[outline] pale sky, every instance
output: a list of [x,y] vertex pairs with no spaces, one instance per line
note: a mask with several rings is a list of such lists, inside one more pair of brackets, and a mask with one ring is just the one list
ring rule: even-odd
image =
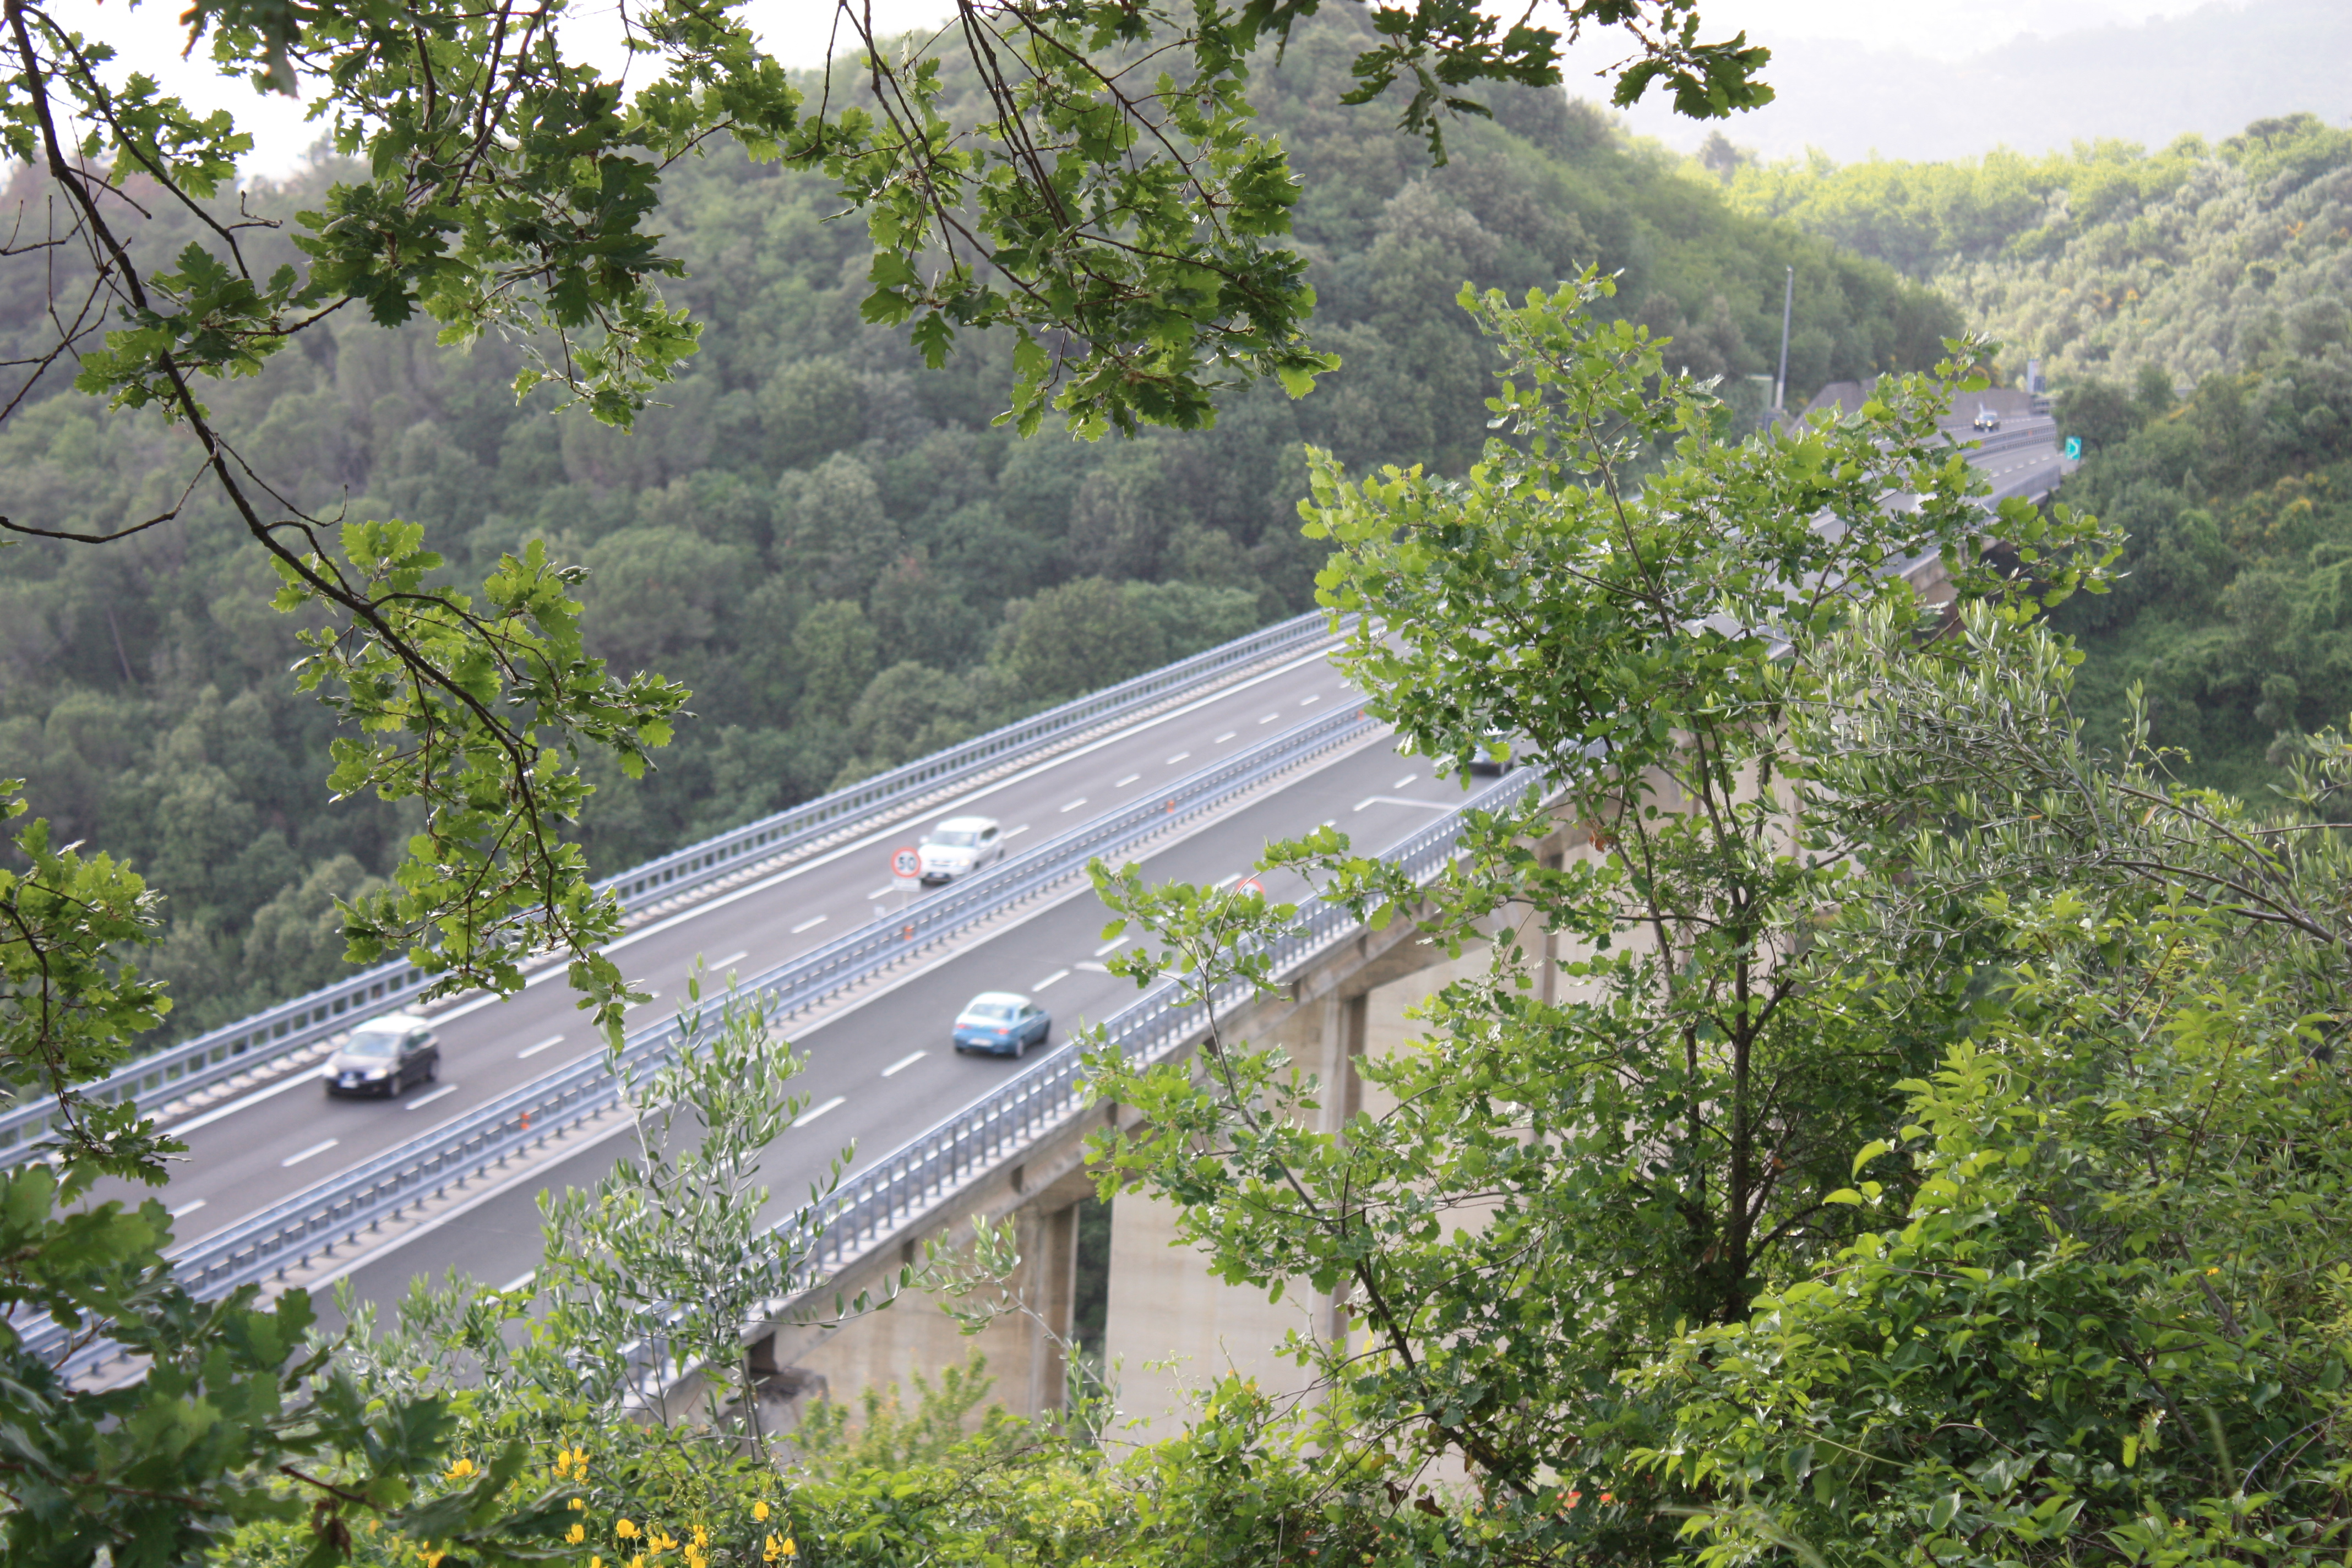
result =
[[[2027,32],[2049,34],[2105,26],[2138,23],[2190,10],[2214,0],[1709,0],[1703,12],[1710,37],[1745,29],[1755,41],[1773,45],[1799,39],[1835,39],[1949,59],[1971,56]],[[176,0],[153,0],[132,10],[121,0],[55,0],[53,14],[117,47],[121,71],[146,70],[201,109],[230,107],[257,141],[246,172],[267,176],[298,166],[319,132],[304,120],[304,106],[276,96],[261,96],[177,58],[185,39],[173,19],[181,7]],[[824,59],[835,9],[832,0],[751,0],[742,7],[768,47],[789,67],[814,67]],[[572,58],[622,62],[614,0],[581,0],[562,35]],[[1568,74],[1570,92],[1599,98],[1606,88],[1590,76],[1626,52],[1604,35],[1574,51]],[[934,24],[952,12],[946,0],[869,0],[877,25],[894,30]]]

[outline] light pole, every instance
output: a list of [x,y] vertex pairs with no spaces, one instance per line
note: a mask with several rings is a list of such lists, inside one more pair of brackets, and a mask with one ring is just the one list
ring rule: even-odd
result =
[[1793,300],[1793,266],[1789,266],[1784,293],[1783,325],[1775,392],[1774,411],[1784,415],[1790,340]]

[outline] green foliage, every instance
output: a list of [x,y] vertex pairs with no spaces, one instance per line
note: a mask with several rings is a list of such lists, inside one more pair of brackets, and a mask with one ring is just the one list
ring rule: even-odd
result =
[[2163,385],[2143,385],[2133,396],[2095,382],[2061,400],[2061,420],[2085,434],[2087,458],[2067,489],[2126,531],[2124,573],[2111,596],[2068,606],[2057,624],[2077,636],[2087,657],[2080,685],[2081,711],[2094,739],[2115,744],[2125,731],[2130,689],[2145,689],[2151,742],[2170,751],[2169,768],[2181,779],[2263,798],[2281,784],[2305,737],[2352,716],[2352,642],[2346,642],[2342,570],[2352,543],[2352,426],[2337,411],[2352,405],[2352,357],[2336,347],[2315,356],[2275,359],[2258,373],[2210,379],[2177,406]]
[[[172,1005],[160,985],[144,980],[121,950],[154,940],[160,921],[142,878],[104,853],[85,859],[74,846],[53,847],[48,822],[37,818],[17,830],[13,841],[26,866],[21,872],[0,867],[0,1082],[12,1102],[41,1099],[57,1104],[65,1150],[91,1172],[161,1183],[160,1156],[181,1146],[155,1139],[130,1104],[104,1104],[79,1094],[76,1086],[105,1076],[128,1055],[131,1037],[156,1025]],[[22,816],[28,809],[19,780],[0,780],[0,821]]]
[[[1307,489],[1304,446],[1460,472],[1486,437],[1476,405],[1492,351],[1448,303],[1464,280],[1522,289],[1588,259],[1622,274],[1612,307],[1675,338],[1676,363],[1734,377],[1769,368],[1783,260],[1802,258],[1798,381],[1929,363],[1949,321],[1887,270],[1735,215],[1555,92],[1499,82],[1475,93],[1493,114],[1449,124],[1444,168],[1380,106],[1346,108],[1353,61],[1383,39],[1350,10],[1298,20],[1280,62],[1255,56],[1247,86],[1258,136],[1278,140],[1299,181],[1289,221],[1317,292],[1318,331],[1349,363],[1302,400],[1272,384],[1224,388],[1215,427],[1090,445],[992,426],[1013,370],[1004,334],[979,331],[938,372],[892,330],[858,319],[871,250],[824,174],[719,137],[659,169],[658,205],[640,224],[684,270],[646,274],[706,332],[623,432],[552,410],[560,387],[515,400],[511,384],[559,347],[485,331],[463,350],[438,346],[430,310],[394,330],[344,309],[301,329],[300,348],[204,389],[216,435],[297,510],[324,519],[406,519],[483,615],[482,584],[540,541],[553,574],[576,569],[582,649],[608,667],[597,704],[632,703],[625,675],[651,669],[695,694],[644,780],[628,778],[623,754],[580,732],[578,820],[546,802],[555,836],[505,874],[564,880],[572,846],[604,875],[1139,668],[1153,638],[1170,658],[1309,605],[1324,551],[1285,521]],[[355,637],[361,623],[323,605],[284,616],[245,519],[215,486],[187,494],[187,449],[144,415],[103,409],[42,379],[0,426],[0,515],[95,538],[175,505],[173,521],[103,550],[51,539],[20,544],[0,585],[0,745],[47,805],[61,832],[136,857],[173,923],[149,969],[173,984],[172,1032],[201,1031],[334,976],[347,943],[326,901],[382,895],[422,908],[400,868],[434,802],[321,795],[336,718],[286,691],[297,630]],[[1029,689],[1003,663],[1009,606],[1095,575],[1120,585],[1151,628]],[[378,189],[376,164],[331,157],[284,184],[235,194],[268,227],[234,229],[257,277],[305,260],[292,237],[342,187]],[[0,271],[0,335],[32,362],[51,336],[42,276],[89,277],[69,251]],[[226,192],[193,209],[167,203],[121,233],[134,258],[171,258],[230,218]],[[34,167],[11,181],[18,203],[69,199],[52,174]],[[980,112],[959,65],[946,63],[954,112]],[[337,560],[335,525],[295,542]],[[937,677],[898,676],[860,706],[876,679],[909,662]],[[536,754],[519,732],[472,739]],[[520,922],[480,944],[491,959]]]
[[[502,1448],[473,1484],[421,1503],[411,1480],[436,1465],[456,1429],[447,1401],[399,1389],[373,1401],[307,1342],[314,1315],[307,1294],[289,1290],[266,1308],[250,1284],[216,1301],[196,1300],[173,1275],[171,1218],[162,1203],[89,1202],[100,1176],[163,1183],[165,1158],[182,1146],[157,1137],[132,1103],[100,1104],[83,1094],[170,1005],[157,984],[142,979],[125,951],[156,942],[158,922],[140,877],[110,858],[51,847],[48,824],[36,818],[16,835],[25,870],[0,872],[0,1084],[58,1106],[48,1155],[0,1174],[0,1533],[12,1563],[194,1563],[235,1531],[258,1521],[279,1521],[310,1568],[341,1560],[353,1521],[411,1542],[464,1551],[484,1563],[526,1563],[545,1555],[534,1543],[551,1537],[552,1502],[513,1488],[523,1451]],[[100,1339],[135,1359],[102,1382],[68,1382],[58,1361]],[[53,1328],[65,1333],[37,1354],[26,1335]],[[9,782],[5,815],[27,810]]]
[[[1859,1227],[1839,1202],[1853,1149],[1893,1114],[1895,1081],[1928,1068],[1949,1020],[1889,1021],[1847,975],[1808,959],[1816,931],[1853,894],[1852,866],[1830,841],[1792,852],[1786,826],[1822,753],[1787,727],[1790,711],[1821,700],[1836,629],[1865,612],[1922,635],[1932,624],[1886,561],[1940,554],[1963,593],[2022,616],[2042,600],[1974,564],[1982,482],[1935,434],[1956,377],[1891,379],[1853,420],[1802,427],[1785,440],[1722,444],[1705,388],[1665,373],[1660,345],[1636,324],[1596,318],[1611,285],[1591,273],[1558,292],[1462,297],[1507,361],[1486,457],[1458,482],[1393,468],[1357,479],[1318,454],[1308,526],[1341,549],[1321,581],[1331,609],[1363,613],[1344,658],[1370,710],[1444,769],[1464,769],[1499,731],[1539,770],[1596,851],[1547,863],[1529,846],[1549,826],[1531,800],[1467,825],[1465,858],[1424,887],[1359,854],[1332,828],[1267,853],[1378,926],[1402,917],[1450,952],[1491,939],[1493,970],[1454,980],[1423,1006],[1428,1037],[1361,1068],[1368,1109],[1341,1126],[1318,1114],[1329,1092],[1278,1051],[1213,1033],[1200,1062],[1133,1068],[1107,1050],[1087,1058],[1097,1086],[1140,1120],[1097,1139],[1105,1185],[1140,1184],[1178,1205],[1178,1230],[1228,1283],[1333,1299],[1349,1326],[1328,1341],[1295,1336],[1287,1347],[1336,1399],[1319,1440],[1408,1474],[1423,1455],[1458,1452],[1522,1549],[1640,1550],[1648,1520],[1562,1511],[1570,1479],[1612,1464],[1641,1419],[1617,1379],[1696,1324],[1738,1322],[1759,1289],[1830,1258]],[[1138,872],[1097,869],[1105,901],[1148,939],[1112,963],[1142,984],[1171,973],[1188,989],[1270,980],[1258,936],[1281,931],[1293,912],[1255,895],[1144,885]],[[1998,525],[2063,596],[2099,557],[2096,526],[2009,503]],[[1535,931],[1574,945],[1551,977],[1530,953]]]
[[1881,258],[1946,295],[1970,324],[2005,345],[2004,371],[2015,374],[2033,354],[2058,385],[2097,376],[2128,379],[2152,365],[2172,383],[2252,370],[2270,346],[2319,331],[2341,335],[2345,300],[2352,293],[2352,132],[2299,114],[2256,121],[2216,146],[2189,136],[2153,154],[2130,142],[2103,142],[2037,157],[2000,151],[1979,159],[1929,164],[1873,160],[1839,167],[1819,157],[1807,163],[1736,165],[1726,194],[1738,210],[1785,218],[1860,254]]
[[[1926,950],[1976,945],[1974,1025],[1929,1073],[1904,1083],[1902,1113],[1853,1156],[1854,1181],[1835,1200],[1882,1222],[1812,1273],[1762,1294],[1747,1321],[1692,1334],[1639,1373],[1639,1383],[1674,1409],[1671,1436],[1631,1458],[1652,1478],[1696,1495],[1681,1510],[1703,1562],[1746,1561],[1794,1542],[1832,1562],[1878,1560],[1890,1539],[1913,1561],[2055,1562],[2100,1542],[2132,1562],[2334,1560],[2343,1551],[2345,1327],[2347,1085],[2334,1051],[2343,994],[2345,843],[2334,834],[2279,833],[2225,798],[2167,786],[2136,752],[2110,770],[2085,755],[2066,704],[2069,657],[2062,643],[1972,613],[1952,658],[1901,659],[1897,630],[1873,625],[1850,645],[1819,722],[1843,744],[1823,773],[1823,807],[1848,836],[1904,874],[1843,910],[1833,945],[1896,1007],[1916,1005]],[[1895,1189],[1874,1180],[1905,1155],[1912,1179]]]

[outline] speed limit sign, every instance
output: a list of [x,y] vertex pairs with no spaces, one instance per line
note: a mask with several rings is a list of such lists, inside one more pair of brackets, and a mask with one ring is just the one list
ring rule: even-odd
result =
[[920,875],[920,858],[918,850],[912,847],[901,847],[893,852],[892,868],[895,875],[900,878],[911,879]]
[[1257,878],[1254,876],[1244,879],[1236,883],[1233,890],[1236,895],[1264,897],[1265,892],[1265,884]]

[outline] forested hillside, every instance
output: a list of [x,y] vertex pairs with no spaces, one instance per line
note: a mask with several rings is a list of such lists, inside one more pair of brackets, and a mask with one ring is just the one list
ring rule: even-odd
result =
[[[1343,108],[1352,23],[1304,31],[1263,97],[1304,184],[1296,229],[1318,289],[1317,342],[1346,363],[1305,400],[1260,390],[1230,400],[1212,431],[1082,444],[1051,429],[1025,442],[991,426],[1007,385],[1003,345],[971,341],[944,371],[927,371],[896,335],[861,324],[865,237],[817,180],[755,165],[725,145],[667,177],[662,211],[689,269],[667,292],[708,325],[690,371],[630,435],[509,397],[515,347],[438,348],[429,330],[335,319],[212,403],[263,472],[312,510],[420,521],[460,583],[531,538],[584,567],[591,647],[619,668],[652,668],[693,688],[692,718],[643,784],[601,775],[583,835],[601,873],[1307,606],[1318,558],[1296,527],[1307,442],[1334,447],[1350,462],[1463,467],[1480,444],[1489,351],[1453,299],[1464,280],[1519,289],[1596,263],[1624,274],[1612,308],[1674,334],[1688,364],[1737,378],[1769,368],[1784,264],[1799,265],[1795,384],[1928,363],[1957,318],[1890,268],[1740,213],[1583,106],[1536,91],[1497,99],[1498,120],[1449,132],[1450,164],[1436,169],[1381,108]],[[330,718],[287,680],[295,628],[268,606],[275,579],[214,503],[199,501],[178,521],[101,551],[38,541],[8,550],[0,586],[0,757],[60,832],[129,855],[167,895],[173,931],[152,967],[172,984],[182,1034],[323,982],[341,961],[334,905],[386,871],[411,825],[380,802],[322,798]],[[163,510],[185,475],[182,437],[68,392],[12,416],[0,437],[0,510],[97,531]],[[0,285],[1,330],[37,332],[42,264],[16,258]],[[244,193],[257,213],[297,209],[318,179]],[[19,171],[9,197],[39,211],[42,182]]]
[[2171,764],[2185,777],[2262,799],[2303,736],[2352,719],[2352,603],[2342,576],[2352,545],[2352,133],[2304,115],[2258,122],[2215,146],[2188,138],[2156,153],[2112,142],[2039,159],[2003,153],[1954,163],[1758,164],[1717,146],[1713,169],[1737,207],[1784,218],[1934,284],[1977,326],[2002,340],[2010,374],[2040,353],[2067,432],[2083,437],[2088,457],[2064,495],[2126,529],[2126,574],[2111,595],[2074,600],[2060,617],[2088,654],[2077,696],[2085,718],[2104,738],[2118,732],[2132,681],[2149,691],[2152,740],[2179,751]]
[[1735,208],[1756,216],[1783,217],[1860,254],[1875,257],[1938,289],[1970,322],[2002,341],[2012,374],[2034,353],[2055,381],[2130,380],[2147,364],[2181,384],[2253,369],[2276,349],[2301,353],[2342,339],[2342,302],[2352,290],[2352,132],[2305,114],[2257,121],[2216,145],[2189,136],[2157,153],[2112,140],[2043,157],[2003,152],[1951,163],[1760,163],[1722,142],[1709,144],[1709,163]]

